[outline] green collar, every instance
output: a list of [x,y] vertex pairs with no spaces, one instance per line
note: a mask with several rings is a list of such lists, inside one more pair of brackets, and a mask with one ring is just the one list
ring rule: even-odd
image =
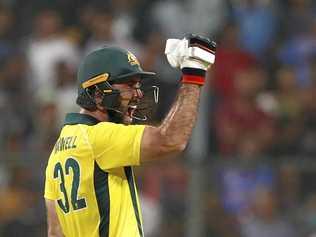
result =
[[94,125],[100,122],[100,121],[95,118],[91,116],[86,114],[74,113],[68,113],[66,116],[65,120],[64,125],[72,125],[79,124]]

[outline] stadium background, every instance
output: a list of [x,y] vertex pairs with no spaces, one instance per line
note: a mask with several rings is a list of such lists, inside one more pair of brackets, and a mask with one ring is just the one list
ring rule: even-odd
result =
[[210,85],[204,92],[200,121],[189,149],[183,156],[168,162],[150,164],[137,170],[144,220],[145,237],[169,236],[176,237],[188,236],[237,237],[311,237],[316,235],[316,112],[316,3],[312,0],[157,0],[150,1],[140,0],[91,1],[69,0],[44,1],[40,0],[1,0],[0,5],[0,204],[0,236],[10,237],[21,236],[45,236],[46,230],[43,196],[44,167],[66,112],[79,109],[74,104],[76,93],[75,85],[76,69],[81,58],[93,49],[108,44],[115,44],[130,49],[140,60],[145,70],[157,71],[161,88],[161,103],[158,108],[155,122],[159,121],[167,111],[174,97],[179,74],[169,66],[163,53],[165,38],[182,37],[186,32],[201,33],[214,38],[218,43],[216,67],[208,73]]

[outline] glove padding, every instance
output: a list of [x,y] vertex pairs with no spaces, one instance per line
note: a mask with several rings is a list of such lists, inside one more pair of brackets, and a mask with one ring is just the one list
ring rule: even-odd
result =
[[189,68],[200,69],[206,71],[209,66],[215,62],[216,42],[212,41],[207,38],[201,36],[190,34],[185,37],[185,38],[181,40],[177,39],[168,39],[166,43],[165,53],[167,57],[168,61],[172,67],[184,69],[182,68]]

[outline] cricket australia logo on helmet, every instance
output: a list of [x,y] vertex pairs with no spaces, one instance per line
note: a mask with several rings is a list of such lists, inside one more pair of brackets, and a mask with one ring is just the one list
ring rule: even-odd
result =
[[128,61],[131,65],[136,65],[140,66],[140,64],[138,60],[135,55],[130,52],[127,53]]

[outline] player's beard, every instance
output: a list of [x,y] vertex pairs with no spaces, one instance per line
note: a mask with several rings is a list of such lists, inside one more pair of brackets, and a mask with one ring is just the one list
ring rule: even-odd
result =
[[108,109],[108,113],[110,120],[110,122],[118,123],[122,123],[126,125],[132,124],[134,120],[133,115],[137,108],[137,105],[132,103],[127,104],[129,105],[124,105],[121,103],[120,107],[114,110]]

